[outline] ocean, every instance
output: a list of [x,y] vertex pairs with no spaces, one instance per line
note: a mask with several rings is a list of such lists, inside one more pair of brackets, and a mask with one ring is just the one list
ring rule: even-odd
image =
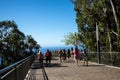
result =
[[[51,46],[47,47],[41,47],[40,50],[44,55],[48,48],[50,51],[62,49],[68,50],[68,49],[72,50],[70,49],[75,47],[73,46]],[[83,47],[79,47],[80,51],[82,48]]]

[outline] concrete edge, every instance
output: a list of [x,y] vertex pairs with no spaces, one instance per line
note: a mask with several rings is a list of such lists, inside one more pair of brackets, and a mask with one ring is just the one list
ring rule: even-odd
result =
[[120,71],[120,67],[112,66],[103,64],[99,64],[94,62],[88,62],[91,64],[98,65],[102,65],[106,67],[117,69],[119,69]]

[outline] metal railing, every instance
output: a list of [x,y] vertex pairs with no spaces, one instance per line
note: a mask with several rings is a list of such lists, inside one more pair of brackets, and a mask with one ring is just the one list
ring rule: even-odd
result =
[[[108,52],[100,52],[100,63],[109,65],[118,66],[120,67],[120,52],[110,52],[112,53]],[[95,62],[97,62],[98,61],[97,52],[89,52],[88,57],[89,60]]]
[[10,65],[11,66],[6,67],[1,70],[0,71],[0,80],[24,80],[25,77],[28,72],[29,69],[31,65],[35,59],[35,57],[36,56],[32,55],[30,56],[15,63]]
[[40,69],[38,70],[42,72],[39,72],[39,75],[42,77],[39,77],[39,80],[49,80],[47,74],[45,70],[45,63],[41,63],[37,60],[35,60],[31,67],[31,68],[28,72],[28,74],[27,74],[25,79],[23,80],[38,80],[36,78],[38,74],[36,76],[36,70]]

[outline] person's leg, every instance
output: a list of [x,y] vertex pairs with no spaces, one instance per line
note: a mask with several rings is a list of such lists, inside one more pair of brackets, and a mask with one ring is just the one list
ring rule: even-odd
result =
[[88,67],[88,58],[86,56],[86,64]]
[[63,62],[64,62],[66,57],[64,55],[63,58]]
[[49,65],[51,62],[51,58],[49,58]]
[[40,66],[41,68],[43,65],[42,59],[39,60]]
[[67,61],[69,61],[70,55],[67,56]]
[[40,63],[40,59],[38,59],[39,64]]
[[85,56],[83,59],[83,65],[85,65]]
[[62,63],[62,57],[60,57],[60,63]]
[[47,63],[47,57],[46,59],[46,65]]
[[46,66],[48,66],[48,58],[46,58]]
[[74,61],[76,64],[76,58],[74,56]]
[[78,66],[78,62],[77,57],[74,57],[75,64]]
[[41,59],[39,59],[39,63],[41,66]]
[[78,56],[76,59],[76,63],[78,67],[79,66],[78,62],[79,58]]

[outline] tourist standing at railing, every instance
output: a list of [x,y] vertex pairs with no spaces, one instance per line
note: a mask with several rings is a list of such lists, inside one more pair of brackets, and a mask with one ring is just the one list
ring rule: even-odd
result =
[[40,63],[43,63],[43,55],[41,51],[39,51],[37,55],[37,59],[38,59]]
[[74,50],[73,49],[74,60],[77,66],[79,66],[78,63],[79,58],[80,54],[78,48],[76,46]]
[[52,55],[52,54],[49,50],[48,48],[45,54],[46,58],[46,66],[50,66]]

